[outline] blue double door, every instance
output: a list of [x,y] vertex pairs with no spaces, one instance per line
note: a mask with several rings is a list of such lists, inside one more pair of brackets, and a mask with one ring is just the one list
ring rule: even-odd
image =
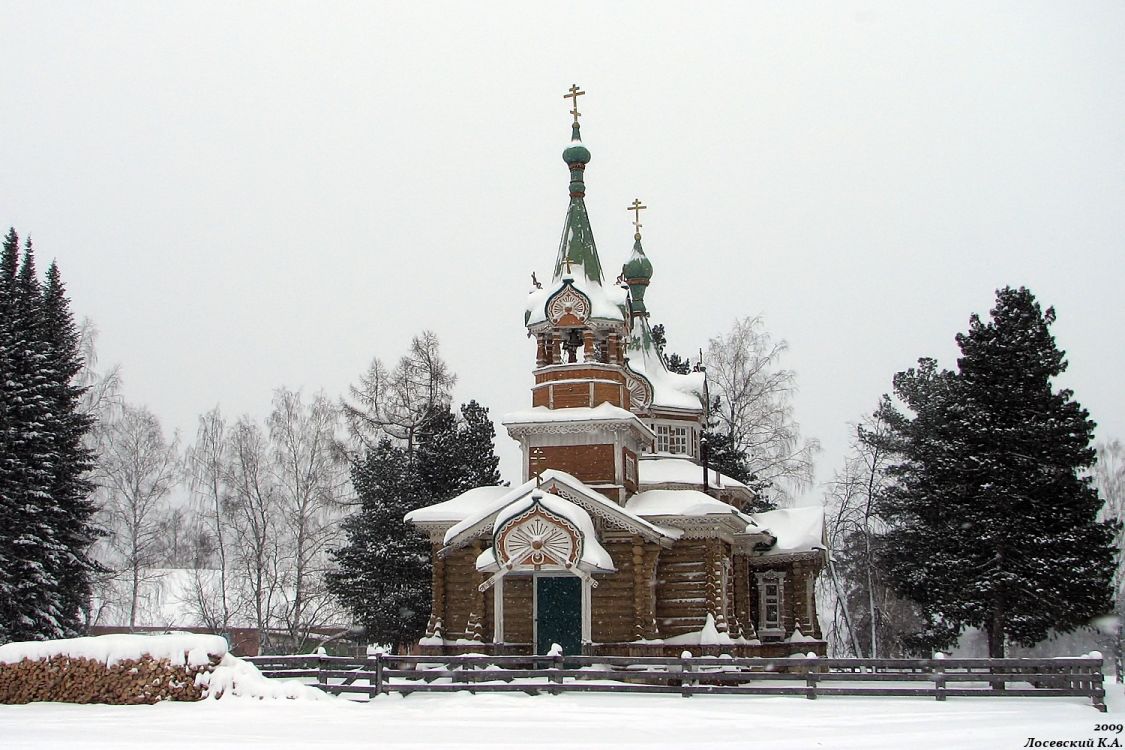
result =
[[535,575],[536,616],[536,654],[547,654],[554,643],[561,645],[564,654],[581,654],[582,614],[582,579],[572,575],[558,576],[545,576]]

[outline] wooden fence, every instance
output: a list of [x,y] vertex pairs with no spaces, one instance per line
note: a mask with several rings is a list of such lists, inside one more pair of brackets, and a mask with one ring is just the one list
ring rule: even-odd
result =
[[797,695],[813,699],[823,696],[930,696],[941,702],[948,697],[1088,697],[1099,711],[1105,711],[1102,659],[1098,658],[920,659],[750,658],[700,657],[684,658],[584,656],[407,656],[376,654],[366,658],[319,656],[265,656],[249,658],[267,677],[303,678],[328,693],[372,696],[392,692],[524,692],[528,694],[574,692],[635,692],[680,694],[686,697],[702,694]]

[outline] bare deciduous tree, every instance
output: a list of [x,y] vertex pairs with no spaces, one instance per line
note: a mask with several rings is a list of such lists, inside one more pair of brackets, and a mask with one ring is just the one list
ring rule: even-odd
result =
[[227,465],[226,461],[227,441],[226,425],[219,408],[215,408],[200,418],[195,443],[187,452],[186,461],[189,473],[195,519],[206,531],[213,547],[217,569],[217,587],[210,585],[217,597],[210,617],[218,628],[225,629],[230,625],[232,613],[228,577],[230,565],[228,558],[228,512],[225,506]]
[[412,455],[418,430],[422,427],[435,405],[450,402],[456,378],[440,355],[438,337],[431,331],[427,330],[412,339],[410,350],[391,371],[376,357],[358,383],[350,387],[351,400],[343,400],[342,407],[350,433],[364,447],[373,448],[381,436],[386,435],[405,442],[408,453]]
[[118,412],[121,405],[121,382],[120,365],[115,365],[103,371],[98,369],[98,356],[96,346],[98,331],[96,326],[90,318],[84,318],[79,331],[79,351],[84,365],[77,377],[77,385],[85,389],[82,395],[81,404],[81,412],[92,415],[99,421],[111,418]]
[[166,512],[168,496],[180,478],[178,437],[169,443],[165,438],[158,419],[146,408],[123,404],[118,417],[98,425],[99,451],[100,461],[94,478],[100,492],[103,524],[111,532],[106,541],[112,557],[110,565],[128,576],[130,596],[128,607],[130,628],[136,625],[140,588],[147,570],[156,563],[162,542],[161,523]]
[[734,447],[746,453],[750,470],[761,481],[771,484],[780,503],[790,500],[793,492],[808,486],[813,476],[813,457],[820,449],[816,439],[802,439],[793,411],[793,399],[797,391],[795,371],[780,367],[780,361],[788,346],[784,340],[775,340],[765,329],[763,318],[759,316],[737,320],[728,334],[710,340],[706,357],[708,381],[713,395],[719,395],[720,410],[714,414],[723,430],[731,435]]
[[825,494],[826,528],[831,556],[829,571],[835,605],[835,615],[829,635],[838,654],[850,649],[855,655],[875,658],[903,653],[902,636],[917,626],[917,615],[909,603],[898,598],[883,582],[875,553],[878,535],[886,529],[883,520],[878,514],[876,501],[891,480],[886,473],[894,458],[894,436],[883,418],[881,409],[857,424],[845,462],[827,485]]
[[339,411],[324,394],[317,394],[306,406],[299,393],[282,388],[275,392],[272,412],[268,420],[271,449],[272,474],[279,497],[282,521],[286,534],[286,543],[281,549],[277,570],[281,578],[280,592],[285,604],[282,618],[293,644],[300,649],[309,637],[311,627],[324,623],[326,614],[334,604],[323,578],[328,569],[327,549],[339,536],[338,522],[349,491],[347,463],[338,446]]
[[239,573],[244,577],[249,610],[263,648],[268,649],[272,613],[277,592],[276,559],[280,547],[279,530],[280,497],[270,472],[269,445],[259,426],[249,416],[243,416],[228,431],[227,461],[225,479],[229,493],[225,510],[231,522],[232,542],[235,549]]

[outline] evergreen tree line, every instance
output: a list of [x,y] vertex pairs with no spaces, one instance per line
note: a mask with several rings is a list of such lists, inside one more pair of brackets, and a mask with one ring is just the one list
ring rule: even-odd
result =
[[1050,331],[1056,312],[1042,309],[1029,289],[999,289],[989,321],[971,315],[968,331],[955,337],[961,352],[956,370],[943,370],[929,357],[893,377],[893,395],[884,395],[874,413],[857,427],[852,454],[829,486],[826,503],[833,560],[826,583],[836,601],[835,650],[871,656],[887,656],[951,648],[968,627],[979,628],[987,637],[989,656],[1004,656],[1012,645],[1029,647],[1051,636],[1094,625],[1114,608],[1114,576],[1120,562],[1120,508],[1108,514],[1095,481],[1094,423],[1069,390],[1053,385],[1068,363]]
[[80,408],[83,390],[74,382],[82,367],[78,334],[58,266],[52,261],[42,281],[39,277],[31,238],[26,239],[21,255],[19,237],[13,228],[5,237],[0,262],[0,641],[69,637],[81,631],[82,614],[90,598],[92,577],[99,569],[87,552],[99,534],[87,476],[94,459],[84,440],[94,420]]

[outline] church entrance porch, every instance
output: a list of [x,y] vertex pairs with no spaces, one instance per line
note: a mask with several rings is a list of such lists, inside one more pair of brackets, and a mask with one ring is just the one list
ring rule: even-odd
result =
[[559,576],[535,575],[535,641],[537,654],[547,654],[554,643],[561,646],[564,654],[582,654],[582,579],[571,575]]

